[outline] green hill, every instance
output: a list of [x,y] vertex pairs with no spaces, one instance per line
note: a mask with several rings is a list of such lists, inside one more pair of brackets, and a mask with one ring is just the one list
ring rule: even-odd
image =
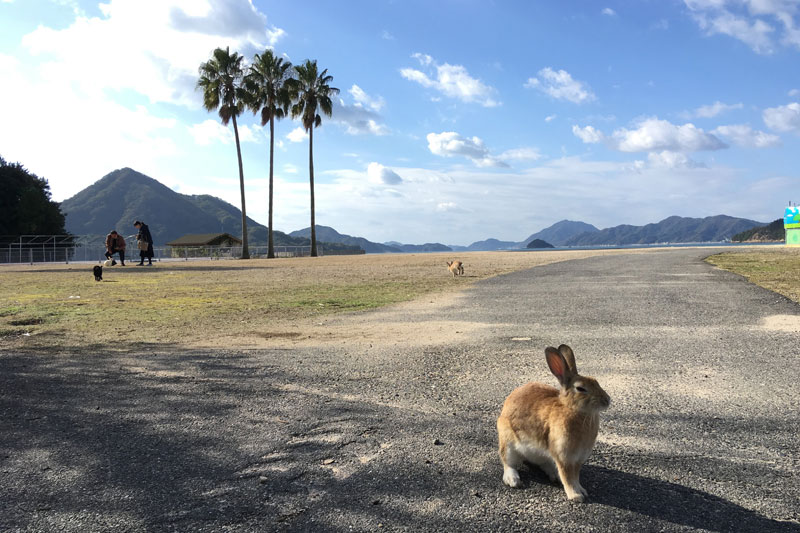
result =
[[[62,203],[60,208],[66,217],[66,230],[76,235],[105,235],[114,228],[125,236],[137,233],[132,223],[136,220],[143,220],[149,226],[156,245],[160,245],[188,234],[225,232],[241,237],[241,210],[218,198],[208,195],[185,195],[176,192],[154,179],[129,168],[122,168],[114,171]],[[248,238],[251,245],[267,244],[267,228],[248,217]],[[274,231],[275,245],[306,245],[309,240],[290,237],[282,232]]]
[[784,218],[780,218],[767,225],[757,227],[738,233],[730,239],[734,242],[783,242],[785,239]]

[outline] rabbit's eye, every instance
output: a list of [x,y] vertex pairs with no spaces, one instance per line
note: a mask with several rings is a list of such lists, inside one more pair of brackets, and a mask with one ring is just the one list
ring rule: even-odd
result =
[[576,388],[577,391],[582,393],[586,393],[587,391],[584,387],[578,386]]

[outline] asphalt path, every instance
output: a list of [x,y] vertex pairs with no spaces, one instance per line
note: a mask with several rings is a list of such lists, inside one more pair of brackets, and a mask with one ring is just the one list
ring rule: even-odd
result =
[[[192,351],[160,346],[131,355],[99,350],[35,354],[0,351],[0,531],[671,531],[800,532],[800,428],[798,342],[798,305],[703,262],[703,249],[673,249],[663,252],[597,257],[548,265],[478,282],[450,305],[406,316],[411,326],[445,318],[484,324],[479,333],[466,331],[457,341],[420,347],[409,342],[351,346],[330,344],[285,349]],[[556,384],[545,365],[543,348],[562,343],[573,346],[581,373],[596,376],[613,400],[602,418],[598,443],[580,477],[590,496],[585,504],[573,503],[536,468],[522,472],[523,489],[503,486],[494,424],[506,394],[531,379]],[[784,330],[767,328],[776,315],[783,316]]]

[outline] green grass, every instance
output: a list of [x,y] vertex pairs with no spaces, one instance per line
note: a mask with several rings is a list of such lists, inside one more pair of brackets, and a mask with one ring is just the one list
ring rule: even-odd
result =
[[0,349],[28,347],[35,349],[80,349],[93,354],[97,347],[144,345],[236,345],[243,338],[268,338],[278,331],[294,331],[327,315],[365,311],[442,292],[458,290],[478,280],[524,268],[592,255],[626,253],[622,250],[530,253],[466,253],[457,258],[466,261],[466,277],[452,278],[444,261],[453,259],[452,254],[385,254],[268,260],[197,261],[160,263],[153,267],[120,266],[104,269],[104,281],[95,283],[89,265],[20,265],[0,267]]
[[796,248],[778,248],[765,251],[751,252],[728,252],[707,257],[706,261],[722,269],[742,275],[751,282],[765,288],[786,296],[796,302],[800,302],[800,250]]
[[27,346],[75,346],[137,342],[174,343],[216,335],[236,335],[281,322],[290,323],[335,313],[368,310],[412,299],[424,294],[440,291],[452,285],[446,276],[414,275],[392,278],[379,271],[353,271],[351,275],[306,269],[290,270],[272,268],[274,264],[261,261],[258,268],[242,268],[242,262],[215,263],[222,268],[192,269],[196,263],[163,265],[150,269],[108,269],[104,274],[105,281],[97,284],[82,267],[63,267],[59,269],[0,272],[0,337],[14,339],[27,332],[32,335],[24,341]]

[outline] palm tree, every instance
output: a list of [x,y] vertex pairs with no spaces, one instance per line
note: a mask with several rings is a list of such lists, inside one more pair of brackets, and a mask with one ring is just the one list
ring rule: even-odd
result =
[[329,85],[334,77],[327,75],[327,68],[319,74],[316,61],[306,60],[304,64],[295,67],[297,78],[290,83],[290,91],[294,104],[291,109],[292,118],[301,117],[302,124],[309,136],[309,166],[311,213],[311,257],[317,257],[315,222],[315,206],[313,160],[313,134],[314,128],[319,127],[323,121],[317,111],[318,109],[328,117],[332,116],[332,104],[331,97],[339,93],[339,89]]
[[242,259],[249,259],[248,237],[246,216],[245,195],[243,168],[237,122],[236,118],[244,111],[245,101],[244,89],[242,85],[244,74],[242,67],[243,57],[236,52],[230,53],[229,46],[225,49],[217,48],[213,52],[210,60],[201,64],[199,68],[199,78],[195,87],[203,90],[203,106],[209,111],[217,110],[223,126],[232,120],[235,138],[239,169],[242,221]]
[[291,102],[287,82],[291,77],[291,63],[275,56],[272,50],[267,49],[261,54],[256,54],[245,80],[248,98],[247,103],[254,114],[260,112],[262,128],[269,122],[270,130],[269,163],[268,239],[268,258],[274,258],[273,223],[273,179],[274,157],[274,128],[275,118],[279,120],[285,117]]

